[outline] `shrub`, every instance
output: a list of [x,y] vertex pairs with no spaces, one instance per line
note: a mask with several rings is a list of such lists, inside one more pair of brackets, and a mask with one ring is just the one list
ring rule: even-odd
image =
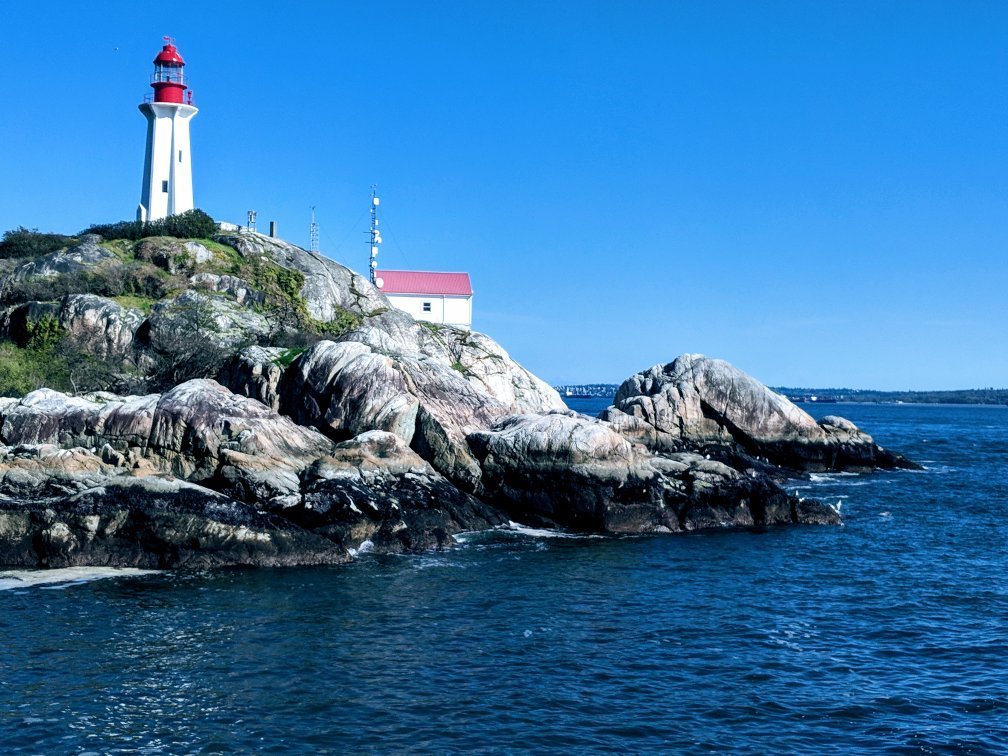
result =
[[26,348],[36,352],[43,352],[52,350],[64,334],[64,330],[60,325],[58,319],[52,315],[46,315],[36,320],[27,320],[25,327],[27,337]]
[[0,258],[13,258],[36,257],[50,253],[64,247],[70,246],[77,242],[77,238],[54,233],[42,233],[35,229],[30,230],[22,226],[16,229],[6,231],[0,244]]
[[155,221],[121,221],[117,223],[92,225],[82,233],[98,234],[106,239],[126,239],[134,241],[153,236],[169,236],[177,238],[196,238],[211,237],[218,232],[217,224],[210,215],[198,208],[183,213]]

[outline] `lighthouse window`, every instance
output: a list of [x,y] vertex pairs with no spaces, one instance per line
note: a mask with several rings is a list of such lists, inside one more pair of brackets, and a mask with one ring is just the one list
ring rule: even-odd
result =
[[182,153],[181,149],[178,153],[178,160],[181,164],[182,160]]
[[168,191],[168,181],[163,179],[162,184],[162,192],[167,193]]
[[423,302],[422,306],[423,312],[431,312],[431,302]]

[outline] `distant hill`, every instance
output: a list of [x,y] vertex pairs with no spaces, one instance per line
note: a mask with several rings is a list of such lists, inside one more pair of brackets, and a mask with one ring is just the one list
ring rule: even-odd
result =
[[[774,391],[783,395],[795,403],[892,403],[941,404],[1008,405],[1008,389],[989,388],[939,391],[882,391],[866,389],[834,388],[799,388],[773,387]],[[601,383],[586,384],[567,384],[554,386],[562,397],[609,398],[615,395],[619,384]]]
[[797,388],[773,387],[775,391],[798,403],[812,402],[861,403],[888,403],[1008,405],[1008,389],[996,389],[992,388],[934,391],[882,391],[866,389],[832,388]]

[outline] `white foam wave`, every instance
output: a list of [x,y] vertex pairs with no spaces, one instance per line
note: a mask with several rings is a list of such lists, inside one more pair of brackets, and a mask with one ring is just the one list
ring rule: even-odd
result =
[[161,571],[133,568],[92,567],[71,567],[66,568],[31,570],[14,570],[0,572],[0,590],[10,590],[37,587],[63,588],[103,579],[139,576],[159,573]]
[[513,521],[509,521],[507,526],[502,526],[497,530],[507,533],[513,533],[532,537],[541,538],[578,539],[603,538],[604,536],[597,534],[589,534],[571,533],[560,530],[541,528],[535,528],[518,523]]

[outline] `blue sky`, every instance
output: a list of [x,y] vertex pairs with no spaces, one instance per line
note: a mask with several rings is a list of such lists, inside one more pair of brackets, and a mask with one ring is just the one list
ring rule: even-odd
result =
[[508,2],[255,3],[33,3],[5,2],[0,38],[7,107],[1,123],[0,230],[22,225],[72,233],[94,222],[133,217],[139,197],[145,132],[139,104],[164,33],[176,37],[200,110],[192,125],[195,203],[217,218],[242,223],[246,209],[256,208],[261,229],[273,218],[284,238],[307,247],[310,205],[317,206],[323,253],[363,272],[369,187],[377,183],[382,200],[384,267],[469,271],[474,281],[475,327],[492,335],[522,363],[550,382],[613,381],[687,351],[725,358],[769,384],[924,389],[1008,385],[1008,35],[1008,3]]

